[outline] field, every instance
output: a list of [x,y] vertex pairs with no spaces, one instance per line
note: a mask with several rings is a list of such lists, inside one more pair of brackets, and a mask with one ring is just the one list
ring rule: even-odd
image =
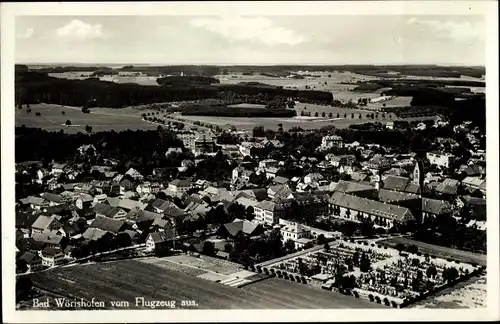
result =
[[[92,126],[92,132],[113,130],[118,131],[130,129],[133,130],[153,130],[157,128],[156,124],[150,123],[142,120],[141,114],[148,111],[131,108],[116,109],[106,108],[92,108],[90,114],[86,114],[82,113],[81,109],[76,107],[65,107],[57,105],[45,104],[30,105],[31,113],[27,113],[26,108],[15,110],[15,124],[17,128],[21,126],[41,128],[50,131],[58,131],[62,129],[66,133],[72,133],[85,132],[85,125]],[[72,126],[66,126],[65,124],[66,120],[71,120]],[[36,116],[37,111],[41,113],[41,116]],[[61,115],[64,110],[65,115]]]
[[180,300],[196,300],[199,309],[278,309],[301,308],[372,308],[381,306],[351,297],[314,288],[298,283],[287,282],[273,278],[268,279],[240,288],[234,288],[171,270],[133,260],[125,260],[100,264],[93,264],[61,268],[39,273],[32,275],[32,279],[36,286],[48,291],[74,298],[83,298],[87,300],[94,298],[99,301],[122,300],[130,301],[130,309],[142,308],[135,305],[135,297],[143,297],[147,300],[176,300],[177,307],[181,307]]
[[380,93],[361,93],[349,91],[357,86],[354,84],[340,84],[343,82],[355,83],[358,81],[364,81],[378,79],[370,76],[365,76],[349,72],[342,73],[338,72],[312,72],[311,75],[317,75],[320,77],[306,77],[303,79],[295,79],[264,76],[257,74],[251,76],[239,74],[223,75],[215,76],[220,80],[221,84],[236,84],[242,82],[258,82],[278,86],[282,86],[286,89],[295,89],[302,90],[306,89],[306,85],[315,90],[332,92],[334,98],[343,101],[347,101],[351,99],[356,102],[360,98],[369,98],[378,97]]
[[416,309],[427,308],[447,308],[451,309],[462,308],[482,308],[487,307],[487,291],[486,276],[482,276],[478,278],[474,277],[466,282],[460,283],[454,287],[446,289],[434,296],[428,298],[421,302],[415,304],[411,307]]
[[378,242],[379,244],[386,245],[392,247],[399,243],[405,244],[406,246],[411,245],[416,245],[419,251],[423,254],[427,253],[430,255],[434,255],[445,259],[450,258],[460,261],[468,263],[476,263],[482,266],[486,266],[486,255],[475,253],[439,246],[430,244],[401,237],[397,237],[384,240]]
[[[157,77],[155,76],[136,76],[131,73],[123,72],[118,75],[108,76],[101,77],[100,80],[105,81],[111,81],[119,83],[135,83],[143,85],[158,85],[156,81]],[[47,75],[54,77],[69,79],[82,79],[89,78],[92,72],[66,72],[62,73],[50,73]]]

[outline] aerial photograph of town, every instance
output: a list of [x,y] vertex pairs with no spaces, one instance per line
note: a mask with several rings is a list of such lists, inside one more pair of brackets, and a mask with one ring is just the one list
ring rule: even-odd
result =
[[15,18],[15,205],[15,303],[17,311],[50,310],[285,309],[445,309],[487,308],[486,215],[486,84],[484,20],[482,16],[425,16],[399,15],[377,16],[195,16],[17,16]]

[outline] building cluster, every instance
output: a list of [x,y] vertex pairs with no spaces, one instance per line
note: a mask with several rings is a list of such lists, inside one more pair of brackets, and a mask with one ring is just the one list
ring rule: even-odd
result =
[[[77,183],[79,165],[53,163],[47,168],[36,162],[19,163],[16,168],[18,173],[31,174],[33,183],[43,184],[46,191],[18,199],[16,203],[16,218],[18,259],[23,260],[31,271],[56,265],[97,252],[144,244],[147,252],[174,246],[176,240],[201,252],[206,233],[225,239],[214,243],[221,256],[226,256],[224,245],[239,234],[255,237],[267,231],[280,231],[283,242],[292,241],[296,248],[307,246],[321,231],[306,225],[306,220],[339,219],[344,221],[360,223],[369,220],[376,226],[384,229],[445,217],[460,217],[462,209],[467,209],[471,220],[469,225],[484,230],[486,226],[485,208],[486,184],[483,152],[476,150],[468,162],[452,172],[467,174],[461,181],[445,175],[445,171],[451,167],[455,158],[450,152],[457,144],[453,139],[436,139],[436,150],[426,154],[426,160],[417,158],[414,154],[380,154],[380,144],[345,143],[340,136],[328,135],[322,138],[318,151],[346,147],[357,154],[338,155],[328,152],[322,160],[314,156],[303,156],[293,161],[296,167],[311,170],[300,177],[287,177],[284,169],[285,161],[269,158],[259,159],[256,164],[243,162],[245,157],[252,157],[252,149],[272,145],[280,148],[280,140],[247,141],[237,145],[222,146],[221,150],[238,164],[232,171],[229,183],[223,184],[181,176],[187,167],[196,167],[196,161],[186,160],[180,164],[178,178],[167,181],[162,176],[163,169],[155,169],[149,174],[144,174],[133,168],[120,175],[112,164],[91,166],[92,180]],[[215,137],[186,132],[177,135],[195,156],[210,154],[216,151]],[[206,219],[219,207],[230,215],[235,205],[244,210],[234,222],[207,223]],[[260,187],[252,183],[252,179],[264,175],[270,185]],[[425,172],[426,165],[435,165],[434,172]],[[332,171],[341,177],[334,182],[331,178]],[[60,182],[62,173],[66,175],[64,182]],[[179,233],[182,223],[185,228]]]

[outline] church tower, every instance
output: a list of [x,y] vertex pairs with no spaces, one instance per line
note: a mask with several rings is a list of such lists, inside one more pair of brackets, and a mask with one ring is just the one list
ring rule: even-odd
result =
[[423,189],[423,182],[424,178],[423,165],[421,161],[420,160],[416,160],[416,163],[413,172],[413,177],[412,182],[420,186],[421,190]]

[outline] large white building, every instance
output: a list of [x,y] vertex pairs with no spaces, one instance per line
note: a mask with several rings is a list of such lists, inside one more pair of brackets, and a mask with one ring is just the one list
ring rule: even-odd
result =
[[452,154],[435,152],[428,152],[426,156],[429,161],[432,165],[436,165],[445,168],[449,168],[451,164],[454,160],[455,158]]
[[312,241],[311,236],[311,230],[298,223],[292,223],[281,228],[281,235],[284,242],[290,240],[294,242],[297,249],[302,247],[306,244]]
[[343,141],[342,137],[335,135],[327,135],[329,136],[325,136],[322,138],[321,149],[325,150],[328,149],[336,147],[340,147],[339,148],[343,146]]

